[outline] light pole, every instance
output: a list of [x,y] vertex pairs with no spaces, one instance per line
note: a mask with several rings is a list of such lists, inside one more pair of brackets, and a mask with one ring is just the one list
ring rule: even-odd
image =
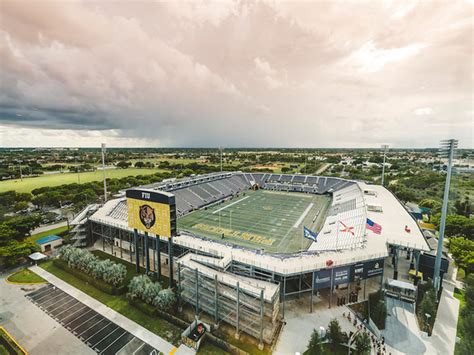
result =
[[439,152],[439,156],[443,158],[448,158],[448,164],[445,185],[442,208],[441,215],[440,227],[439,231],[437,252],[435,261],[434,274],[434,286],[436,291],[437,299],[439,299],[438,295],[441,285],[440,269],[442,253],[445,228],[448,204],[450,184],[452,168],[452,162],[455,148],[456,149],[459,142],[455,139],[450,139],[441,141]]
[[19,160],[19,166],[20,176],[20,180],[23,181],[22,166],[21,167],[22,160]]
[[381,185],[384,186],[384,174],[385,170],[386,154],[389,147],[389,145],[388,144],[385,144],[381,145],[381,147],[383,150],[383,161],[382,170]]
[[103,178],[104,190],[104,203],[107,202],[107,188],[106,183],[105,164],[105,153],[106,147],[105,143],[103,143],[101,144],[102,162]]

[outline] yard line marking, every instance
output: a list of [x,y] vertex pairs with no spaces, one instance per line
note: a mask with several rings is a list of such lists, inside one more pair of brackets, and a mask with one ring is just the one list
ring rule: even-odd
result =
[[303,213],[301,215],[298,220],[297,220],[293,226],[293,228],[298,228],[300,224],[301,224],[303,220],[309,212],[314,205],[314,203],[310,203]]
[[227,208],[244,200],[250,197],[251,196],[247,196],[243,198],[230,204],[219,209],[211,213],[213,214],[217,213]]

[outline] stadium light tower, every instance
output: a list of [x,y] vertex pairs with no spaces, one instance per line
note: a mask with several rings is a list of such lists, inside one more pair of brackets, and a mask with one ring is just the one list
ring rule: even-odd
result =
[[441,284],[440,270],[445,227],[448,204],[450,184],[452,168],[452,162],[455,148],[456,149],[459,142],[455,139],[450,139],[441,141],[439,152],[439,156],[442,158],[448,158],[448,164],[445,185],[442,208],[437,251],[435,262],[434,275],[434,285],[435,289],[439,292]]
[[223,163],[222,159],[223,149],[222,147],[219,147],[220,153],[220,170],[221,174],[223,170]]
[[103,143],[101,144],[102,162],[103,178],[104,188],[104,203],[107,202],[107,188],[106,183],[105,164],[105,153],[106,147],[105,143]]
[[384,174],[385,170],[386,154],[388,150],[389,146],[388,144],[385,144],[381,145],[381,147],[383,150],[383,161],[382,170],[381,185],[384,186]]

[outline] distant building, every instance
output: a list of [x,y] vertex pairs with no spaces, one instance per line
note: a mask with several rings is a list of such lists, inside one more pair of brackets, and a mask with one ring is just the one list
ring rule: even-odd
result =
[[41,252],[46,253],[50,252],[58,248],[62,245],[63,241],[63,240],[60,236],[54,235],[50,235],[48,236],[47,236],[37,240],[36,243],[40,246],[41,250]]

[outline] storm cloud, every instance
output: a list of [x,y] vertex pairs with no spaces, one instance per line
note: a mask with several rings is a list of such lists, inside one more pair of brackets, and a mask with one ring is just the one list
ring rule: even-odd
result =
[[3,0],[0,5],[0,146],[99,145],[103,140],[111,145],[146,146],[217,146],[366,147],[388,142],[397,147],[436,146],[439,139],[456,137],[464,147],[473,147],[473,59],[473,3],[468,1],[406,2],[397,1],[341,2],[207,1],[203,2],[61,1],[22,2]]

